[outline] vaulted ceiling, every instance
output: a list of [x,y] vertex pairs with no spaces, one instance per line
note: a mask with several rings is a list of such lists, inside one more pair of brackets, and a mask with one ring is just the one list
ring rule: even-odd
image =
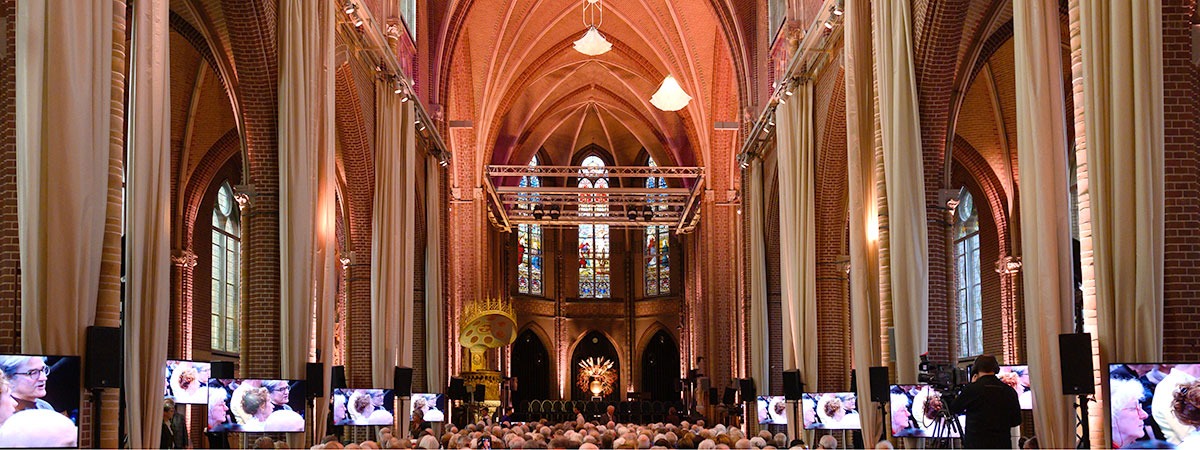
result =
[[[539,149],[552,164],[570,164],[575,151],[593,144],[610,149],[618,165],[640,164],[643,149],[662,165],[701,165],[711,157],[715,122],[736,122],[740,120],[739,83],[730,36],[719,18],[730,13],[716,10],[725,2],[654,0],[605,0],[601,32],[614,46],[610,52],[593,58],[574,51],[572,43],[586,31],[582,15],[583,0],[477,0],[456,2],[447,13],[440,35],[440,93],[448,119],[459,124],[470,123],[481,154],[475,161],[484,164],[525,164]],[[674,75],[693,101],[679,113],[659,111],[648,102],[666,74]]]

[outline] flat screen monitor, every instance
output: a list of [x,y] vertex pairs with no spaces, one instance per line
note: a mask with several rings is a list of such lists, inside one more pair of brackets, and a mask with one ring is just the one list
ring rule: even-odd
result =
[[787,403],[784,396],[757,396],[757,411],[760,424],[770,424],[787,425]]
[[1158,448],[1169,447],[1161,442],[1143,442],[1148,441],[1164,441],[1180,448],[1189,448],[1200,444],[1200,427],[1193,425],[1200,416],[1200,364],[1144,363],[1115,363],[1108,366],[1109,403],[1111,422],[1112,448],[1123,448],[1137,445],[1143,448]]
[[208,391],[207,386],[208,381],[211,377],[210,363],[184,360],[167,360],[164,372],[165,377],[164,396],[173,398],[176,404],[207,404]]
[[410,417],[416,417],[417,411],[421,410],[423,414],[423,420],[426,422],[445,422],[446,400],[445,394],[429,393],[415,393],[411,395],[411,404]]
[[1030,377],[1029,370],[1027,365],[1001,365],[997,376],[1000,380],[1012,387],[1017,392],[1021,410],[1033,410],[1033,398],[1030,383]]
[[395,396],[392,389],[335,389],[331,398],[331,410],[333,414],[334,425],[340,426],[347,425],[355,426],[376,425],[392,425],[394,421]]
[[918,384],[890,385],[890,406],[891,432],[893,437],[915,437],[928,438],[961,437],[959,432],[965,425],[965,415],[956,416],[957,426],[950,420],[939,413],[949,406],[942,401],[941,395],[929,385]]
[[804,429],[856,430],[861,429],[860,416],[857,407],[856,392],[839,392],[837,393],[803,393],[801,411],[803,415]]
[[305,428],[304,412],[305,385],[303,380],[222,379],[210,379],[208,387],[208,407],[209,411],[206,429],[213,432],[303,432]]
[[15,412],[6,419],[0,418],[0,447],[74,448],[78,446],[78,417],[81,387],[80,376],[80,356],[55,356],[8,354],[0,356],[0,368],[8,380],[9,387],[0,396],[0,409],[14,408]]

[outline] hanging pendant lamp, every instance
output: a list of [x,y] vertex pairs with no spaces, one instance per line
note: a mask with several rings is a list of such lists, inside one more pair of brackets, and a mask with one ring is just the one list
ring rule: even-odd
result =
[[584,0],[583,11],[583,21],[587,29],[584,35],[579,39],[574,42],[574,49],[585,55],[592,56],[597,56],[605,53],[611,50],[612,44],[597,30],[602,22],[602,16],[603,12],[600,0]]
[[687,94],[672,75],[667,75],[661,84],[659,88],[653,95],[650,100],[651,104],[663,111],[677,111],[687,106],[692,97]]

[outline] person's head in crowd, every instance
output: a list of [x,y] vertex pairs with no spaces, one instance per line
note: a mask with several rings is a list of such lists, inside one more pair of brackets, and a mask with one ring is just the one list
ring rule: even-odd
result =
[[825,435],[820,438],[818,442],[818,447],[824,450],[834,450],[838,448],[838,440],[831,435]]
[[229,406],[226,402],[229,395],[227,390],[223,388],[211,385],[208,389],[208,428],[213,429],[228,421]]
[[1172,404],[1172,409],[1177,419],[1180,423],[1193,429],[1193,430],[1200,429],[1200,380],[1196,380],[1180,385],[1175,392]]
[[274,443],[274,447],[276,450],[280,450],[287,449],[287,443],[284,441],[278,441]]
[[368,395],[360,395],[355,398],[353,407],[358,414],[364,418],[368,418],[374,410],[374,406],[371,397]]
[[0,429],[0,442],[4,442],[6,446],[32,448],[61,447],[77,447],[77,428],[72,420],[65,416],[52,410],[30,409],[13,414]]
[[254,445],[254,449],[274,449],[274,440],[267,436],[261,436],[255,440]]
[[344,448],[348,450],[355,449],[361,449],[362,447],[357,443],[348,443]]
[[4,356],[0,357],[0,368],[12,383],[12,397],[18,401],[18,410],[31,409],[37,407],[38,402],[45,403],[42,399],[46,394],[47,377],[50,369],[45,363],[45,358],[40,356]]
[[895,401],[896,396],[893,394],[893,400],[891,403],[891,412],[892,428],[895,430],[902,430],[910,426],[911,418],[911,412],[904,401]]
[[242,398],[243,410],[252,417],[260,422],[264,422],[271,414],[274,410],[273,405],[270,400],[270,396],[267,389],[262,387],[251,387],[245,393]]
[[379,450],[380,446],[376,442],[369,440],[364,441],[360,444],[360,448],[367,449]]
[[1032,436],[1027,439],[1022,443],[1021,448],[1026,450],[1031,449],[1038,449],[1040,448],[1038,440],[1036,436]]
[[335,435],[330,434],[323,437],[321,443],[323,444],[327,444],[331,442],[338,442],[339,438]]
[[297,412],[288,410],[278,410],[270,414],[264,422],[264,428],[268,430],[289,431],[294,432],[303,430],[305,422],[302,416]]
[[345,448],[341,442],[337,441],[332,441],[334,442],[329,442],[325,444],[324,443],[324,448],[330,450],[340,450]]
[[275,405],[275,409],[281,409],[282,406],[288,404],[290,400],[290,388],[286,380],[267,380],[269,381],[264,381],[262,386],[268,390],[271,402]]
[[1112,435],[1113,443],[1117,448],[1122,447],[1144,436],[1145,432],[1144,421],[1148,416],[1141,406],[1140,402],[1144,394],[1144,387],[1140,382],[1134,379],[1110,379],[1110,402],[1112,422]]
[[4,371],[0,371],[0,426],[16,412],[17,404],[16,400],[12,396],[12,385]]
[[845,411],[843,403],[841,399],[833,395],[832,398],[825,403],[824,408],[825,415],[836,421],[840,421],[845,415]]
[[986,355],[981,355],[976,358],[973,364],[973,373],[980,375],[995,375],[999,370],[999,365],[998,361],[994,356],[985,354]]
[[163,410],[163,418],[164,422],[169,422],[174,417],[175,413],[175,402],[173,398],[168,397],[164,399]]
[[780,432],[775,434],[773,438],[773,445],[779,448],[784,448],[787,444],[787,436],[783,433]]
[[185,391],[192,392],[198,387],[200,383],[198,380],[199,374],[195,367],[193,367],[189,364],[181,369],[177,367],[180,372],[178,379],[178,383],[180,388]]
[[893,450],[894,446],[890,442],[886,440],[881,440],[875,444],[874,449],[877,450]]

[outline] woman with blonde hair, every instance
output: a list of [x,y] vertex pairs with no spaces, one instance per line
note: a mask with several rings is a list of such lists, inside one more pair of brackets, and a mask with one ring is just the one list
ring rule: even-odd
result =
[[1172,404],[1174,413],[1180,424],[1190,427],[1190,433],[1182,437],[1181,442],[1177,448],[1184,449],[1200,449],[1200,380],[1182,384],[1175,392]]
[[270,399],[268,389],[261,387],[251,387],[242,397],[242,407],[248,416],[248,420],[243,424],[243,431],[263,431],[264,427],[263,424],[275,409]]

